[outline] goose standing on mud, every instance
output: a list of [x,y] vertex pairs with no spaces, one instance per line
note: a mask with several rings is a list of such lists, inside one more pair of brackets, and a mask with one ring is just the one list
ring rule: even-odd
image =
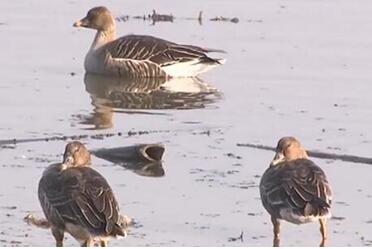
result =
[[91,246],[98,241],[101,246],[106,246],[107,242],[110,237],[125,237],[126,233],[125,228],[122,224],[122,217],[119,212],[119,206],[109,185],[102,175],[90,167],[90,153],[82,143],[75,141],[66,145],[64,156],[63,163],[52,164],[45,170],[39,184],[38,192],[39,200],[56,242],[56,246],[63,246],[64,233],[65,231],[69,233],[84,246]]
[[322,169],[309,160],[306,152],[302,147],[299,141],[293,137],[285,137],[279,140],[276,150],[276,154],[269,167],[262,176],[260,184],[260,194],[263,205],[270,215],[273,226],[274,237],[273,246],[279,246],[280,242],[280,220],[284,220],[296,224],[301,224],[316,221],[320,222],[321,241],[320,246],[324,246],[327,236],[327,231],[326,220],[331,216],[330,209],[332,196],[330,186]]
[[151,36],[139,35],[129,35],[116,39],[116,28],[114,18],[108,9],[104,7],[96,7],[89,10],[86,17],[74,23],[73,27],[84,27],[97,30],[95,38],[85,59],[84,65],[87,72],[107,75],[129,77],[193,77],[198,75],[224,63],[225,59],[216,59],[208,57],[205,53],[214,52],[225,52],[221,50],[210,49],[189,45],[181,45]]

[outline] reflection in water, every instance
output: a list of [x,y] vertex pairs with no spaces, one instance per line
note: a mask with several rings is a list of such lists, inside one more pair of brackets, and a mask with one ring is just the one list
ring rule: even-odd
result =
[[103,149],[96,150],[92,152],[95,156],[120,165],[140,175],[144,176],[159,177],[164,176],[165,172],[162,166],[162,157],[164,153],[165,147],[161,144],[140,144],[135,146],[122,147]]
[[213,103],[218,100],[221,96],[217,89],[197,78],[173,78],[169,79],[159,78],[147,78],[137,79],[121,78],[90,74],[86,74],[84,80],[86,91],[90,94],[94,108],[92,115],[87,117],[78,117],[81,124],[94,125],[93,129],[105,129],[113,127],[113,116],[112,112],[133,112],[133,110],[143,110],[139,113],[151,113],[142,111],[145,110],[183,109],[193,109],[204,108],[209,104]]
[[91,129],[97,130],[102,129],[108,129],[113,127],[112,116],[113,118],[112,108],[108,106],[105,105],[105,103],[99,103],[100,101],[98,98],[95,102],[93,99],[92,103],[94,107],[92,115],[85,116],[81,115],[76,116],[81,120],[79,123],[85,125],[93,125],[95,126]]

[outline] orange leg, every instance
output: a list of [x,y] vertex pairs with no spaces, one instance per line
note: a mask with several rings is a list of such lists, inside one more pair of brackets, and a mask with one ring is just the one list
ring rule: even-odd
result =
[[274,247],[279,247],[280,245],[280,224],[279,220],[272,216],[271,215],[271,219],[273,226],[273,231],[274,235],[273,244]]
[[320,247],[324,247],[325,245],[325,243],[327,239],[327,220],[324,218],[320,218],[322,219],[319,219],[320,226],[320,230],[322,237],[320,245]]

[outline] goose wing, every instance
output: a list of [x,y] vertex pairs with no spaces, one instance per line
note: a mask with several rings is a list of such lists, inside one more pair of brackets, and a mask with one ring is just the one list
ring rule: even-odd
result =
[[261,196],[265,207],[272,212],[279,212],[281,208],[289,208],[296,214],[305,216],[310,215],[322,215],[323,211],[330,207],[331,201],[331,189],[324,173],[321,168],[320,168],[311,161],[306,159],[300,159],[283,163],[269,168],[263,176],[260,185]]
[[119,208],[111,189],[104,177],[94,170],[88,167],[81,167],[67,169],[59,173],[49,174],[44,174],[39,184],[39,198],[45,214],[48,220],[53,224],[64,227],[65,223],[71,223],[82,227],[96,235],[125,235],[119,226]]
[[165,66],[177,63],[198,59],[204,62],[215,63],[219,63],[218,59],[213,59],[207,56],[206,53],[211,52],[224,52],[221,50],[208,49],[190,45],[181,45],[161,39],[151,36],[129,35],[120,38],[106,45],[105,47],[111,54],[112,58],[121,59],[144,60],[150,61],[160,66]]

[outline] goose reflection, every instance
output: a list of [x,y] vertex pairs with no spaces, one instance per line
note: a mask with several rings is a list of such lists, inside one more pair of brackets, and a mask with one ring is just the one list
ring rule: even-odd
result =
[[85,88],[90,95],[92,101],[91,103],[94,107],[92,115],[81,117],[80,124],[93,125],[93,129],[107,129],[113,127],[113,112],[152,114],[160,114],[145,110],[192,109],[198,109],[205,108],[209,105],[214,103],[221,98],[220,92],[215,88],[198,78],[173,78],[169,79],[159,78],[146,78],[138,79],[111,77],[86,73],[84,78]]

